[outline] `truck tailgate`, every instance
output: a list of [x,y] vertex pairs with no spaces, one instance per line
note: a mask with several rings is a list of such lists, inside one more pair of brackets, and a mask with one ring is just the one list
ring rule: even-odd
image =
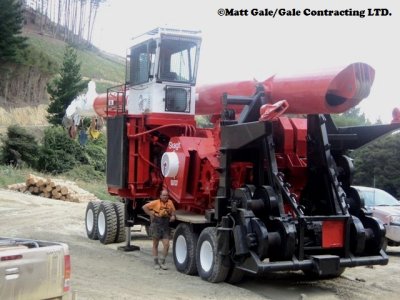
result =
[[49,245],[33,248],[29,248],[25,246],[5,247],[0,247],[0,299],[45,299],[64,296],[64,255],[69,255],[67,245],[59,243],[53,245]]

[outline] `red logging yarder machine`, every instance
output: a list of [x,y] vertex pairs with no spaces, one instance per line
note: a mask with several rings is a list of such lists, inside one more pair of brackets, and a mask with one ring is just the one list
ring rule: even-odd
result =
[[[237,282],[245,273],[260,274],[273,271],[300,270],[320,276],[339,276],[346,267],[388,263],[388,256],[381,250],[386,230],[363,206],[363,201],[352,186],[353,163],[346,155],[348,149],[355,149],[396,128],[397,124],[356,127],[336,128],[330,117],[330,113],[342,113],[356,105],[369,94],[375,75],[373,68],[363,63],[354,63],[340,69],[295,77],[274,76],[262,82],[246,81],[195,87],[201,40],[198,32],[158,28],[137,38],[127,57],[127,76],[125,84],[109,89],[107,95],[99,95],[94,102],[95,112],[107,118],[107,183],[109,193],[120,197],[121,202],[89,202],[86,212],[86,228],[89,239],[99,238],[103,244],[126,241],[125,251],[136,249],[130,242],[130,226],[150,224],[148,217],[142,210],[142,206],[150,200],[158,198],[161,188],[167,188],[177,208],[177,219],[174,223],[173,258],[177,270],[186,274],[198,273],[201,278],[213,282]],[[211,125],[204,129],[196,126],[196,115],[208,115]]]

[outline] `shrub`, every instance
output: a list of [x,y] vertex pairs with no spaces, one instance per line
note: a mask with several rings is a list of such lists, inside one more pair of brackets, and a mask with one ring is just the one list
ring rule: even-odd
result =
[[89,164],[90,165],[94,168],[94,170],[101,172],[105,172],[106,168],[105,169],[106,163],[106,151],[104,147],[95,144],[91,142],[90,142],[86,145],[85,149],[85,153],[86,152]]
[[49,173],[56,174],[62,173],[72,169],[76,165],[76,161],[73,155],[67,153],[61,150],[54,150],[43,147],[40,152],[38,163],[38,171],[43,172]]
[[30,167],[35,167],[37,163],[37,158],[39,146],[33,135],[29,133],[23,128],[18,125],[12,125],[8,127],[8,128],[6,137],[2,139],[3,144],[2,147],[2,151],[1,160],[3,164],[9,164],[16,167],[20,167],[25,164]]
[[38,165],[38,170],[55,174],[62,173],[72,169],[76,164],[87,164],[89,160],[83,149],[76,141],[69,138],[64,128],[60,126],[54,126],[46,129],[44,133],[43,143],[40,150]]

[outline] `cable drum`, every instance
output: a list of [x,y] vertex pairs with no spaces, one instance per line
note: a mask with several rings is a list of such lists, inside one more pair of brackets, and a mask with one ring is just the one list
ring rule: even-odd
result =
[[164,177],[174,177],[178,174],[179,168],[179,160],[178,156],[176,152],[165,152],[162,157],[161,162],[161,171]]

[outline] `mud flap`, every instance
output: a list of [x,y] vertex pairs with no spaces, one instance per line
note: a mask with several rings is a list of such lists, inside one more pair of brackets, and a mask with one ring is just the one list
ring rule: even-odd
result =
[[338,273],[339,272],[340,262],[340,258],[339,256],[331,255],[316,255],[311,257],[313,264],[313,270],[317,275],[322,276],[334,275]]

